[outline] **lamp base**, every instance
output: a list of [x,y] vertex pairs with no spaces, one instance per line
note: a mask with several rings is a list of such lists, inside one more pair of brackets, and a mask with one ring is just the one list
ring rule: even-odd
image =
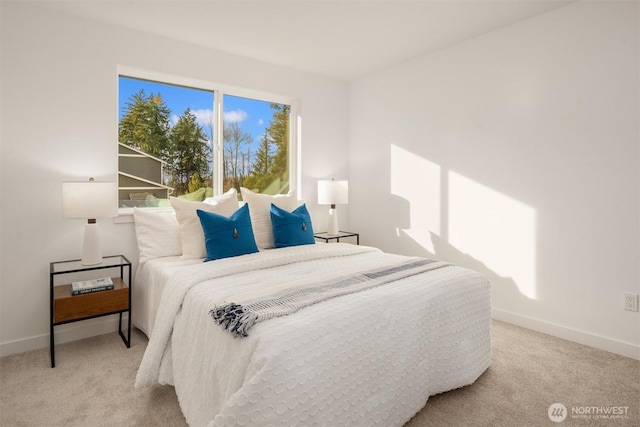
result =
[[102,263],[102,256],[100,248],[99,237],[97,223],[94,222],[85,224],[84,240],[82,260],[81,261],[82,265],[94,265]]
[[331,205],[329,212],[328,227],[327,231],[328,235],[332,236],[339,235],[338,216],[337,210],[335,206],[336,205]]

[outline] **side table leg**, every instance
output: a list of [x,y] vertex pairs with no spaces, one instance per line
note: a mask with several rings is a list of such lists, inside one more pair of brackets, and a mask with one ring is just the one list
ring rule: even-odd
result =
[[[130,325],[130,319],[129,322],[128,333],[128,337],[125,338],[124,334],[123,334],[121,325],[122,317],[122,312],[120,312],[119,315],[119,325],[118,332],[121,338],[125,344],[127,348],[130,348],[130,330],[131,332]],[[130,317],[130,312],[129,315]]]
[[54,282],[53,275],[50,275],[50,350],[51,368],[55,368],[55,349],[54,328],[54,301],[53,288]]
[[55,351],[54,334],[54,330],[53,323],[51,323],[50,328],[50,350],[51,368],[55,368]]

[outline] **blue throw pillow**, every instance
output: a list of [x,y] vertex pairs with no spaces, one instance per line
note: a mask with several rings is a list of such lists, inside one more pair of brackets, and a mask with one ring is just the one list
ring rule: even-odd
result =
[[273,231],[275,247],[278,248],[292,246],[311,244],[315,244],[314,234],[312,227],[311,219],[305,204],[301,205],[292,212],[289,212],[271,203],[270,213]]
[[228,218],[221,215],[201,210],[197,210],[197,214],[200,220],[203,230],[205,238],[206,255],[205,262],[213,260],[231,257],[258,252],[253,233],[248,205],[246,204]]

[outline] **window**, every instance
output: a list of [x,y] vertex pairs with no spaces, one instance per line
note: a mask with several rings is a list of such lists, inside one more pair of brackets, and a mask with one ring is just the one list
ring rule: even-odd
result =
[[234,187],[239,191],[241,185],[256,192],[272,194],[286,193],[293,188],[291,133],[291,103],[267,97],[243,96],[242,91],[222,90],[206,83],[180,82],[121,74],[118,79],[119,87],[118,145],[119,167],[119,207],[157,207],[170,206],[169,197],[174,196],[196,201],[200,201]]

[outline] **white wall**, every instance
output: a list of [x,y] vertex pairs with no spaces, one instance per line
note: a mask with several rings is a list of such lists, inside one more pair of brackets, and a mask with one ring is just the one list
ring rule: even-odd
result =
[[[301,192],[320,225],[326,221],[325,209],[316,207],[316,179],[334,176],[346,179],[348,164],[348,88],[347,84],[254,61],[49,11],[46,7],[32,2],[1,2],[1,188],[0,355],[48,345],[49,306],[48,269],[50,261],[79,258],[82,244],[83,222],[62,218],[60,183],[64,180],[95,178],[116,180],[117,167],[117,65],[122,65],[286,96],[299,100],[301,107],[303,140]],[[132,260],[138,259],[133,223],[117,224],[110,220],[99,220],[104,254],[123,253]],[[115,330],[115,316],[56,327],[58,342]]]
[[361,233],[362,242],[395,252],[433,256],[476,269],[491,279],[494,317],[640,359],[640,314],[623,310],[623,292],[640,293],[639,162],[639,15],[637,2],[579,2],[362,78],[352,84],[350,103],[350,226]]

